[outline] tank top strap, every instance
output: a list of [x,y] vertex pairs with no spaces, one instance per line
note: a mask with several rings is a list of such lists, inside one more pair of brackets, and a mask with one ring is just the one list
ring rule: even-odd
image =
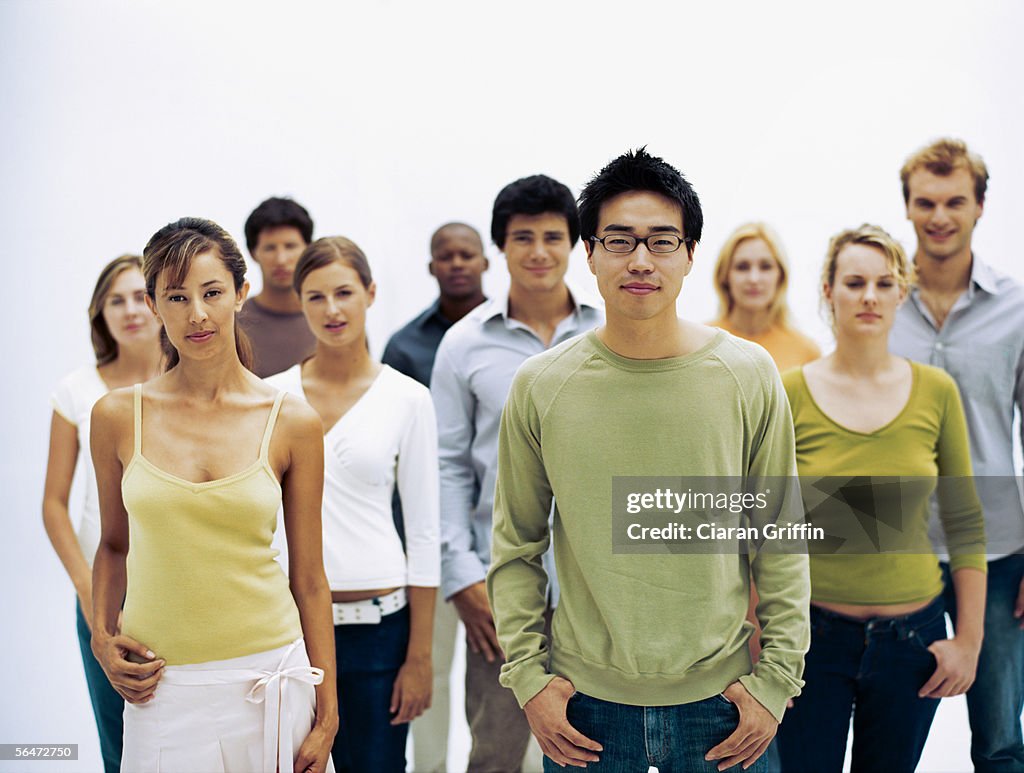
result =
[[260,449],[260,460],[266,464],[268,460],[269,446],[278,415],[286,392],[280,391],[276,397],[267,422]]
[[140,456],[142,449],[142,383],[134,384],[133,403],[133,412],[134,416],[133,429],[134,438],[133,441],[133,456]]

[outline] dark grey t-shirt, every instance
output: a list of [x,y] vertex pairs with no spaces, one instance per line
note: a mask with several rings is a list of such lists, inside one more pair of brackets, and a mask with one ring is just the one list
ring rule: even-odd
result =
[[302,313],[281,313],[268,310],[260,305],[253,299],[249,299],[244,304],[238,319],[240,325],[251,341],[255,356],[254,372],[262,378],[286,370],[311,355],[315,346],[315,339]]

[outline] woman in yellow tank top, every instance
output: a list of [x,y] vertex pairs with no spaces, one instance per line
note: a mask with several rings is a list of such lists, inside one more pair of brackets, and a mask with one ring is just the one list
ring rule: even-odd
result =
[[[329,752],[338,722],[330,598],[322,561],[320,515],[323,468],[320,418],[300,400],[277,393],[248,370],[249,352],[234,320],[247,292],[244,260],[232,237],[211,221],[187,217],[158,230],[144,250],[143,265],[149,305],[163,324],[169,370],[142,387],[114,390],[98,402],[93,413],[91,442],[101,509],[101,538],[95,561],[93,649],[112,685],[126,699],[123,771],[250,771],[331,770]],[[286,578],[270,545],[282,501],[290,559]]]

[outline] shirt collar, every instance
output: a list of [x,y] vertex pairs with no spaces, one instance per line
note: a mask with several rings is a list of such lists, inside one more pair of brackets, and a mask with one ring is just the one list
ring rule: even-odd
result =
[[[507,293],[500,297],[496,297],[487,301],[480,307],[481,321],[486,322],[500,317],[507,326],[509,322],[508,307],[509,297]],[[590,309],[600,311],[601,307],[589,294],[567,283],[573,307],[571,314],[578,317],[582,309]]]
[[[998,279],[990,266],[979,259],[972,253],[971,271],[965,296],[968,302],[972,301],[977,288],[991,295],[995,295],[999,293]],[[919,287],[915,286],[912,289],[912,296],[916,299],[919,295]]]
[[417,321],[418,327],[423,328],[432,320],[436,320],[445,325],[450,326],[452,323],[444,317],[440,310],[440,298],[438,297],[420,316]]
[[999,293],[998,281],[991,267],[987,264],[981,261],[972,252],[971,283],[972,289],[975,284],[982,290],[994,296]]

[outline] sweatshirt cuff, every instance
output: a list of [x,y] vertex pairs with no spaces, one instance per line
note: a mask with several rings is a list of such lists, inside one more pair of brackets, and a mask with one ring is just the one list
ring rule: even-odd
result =
[[543,664],[547,654],[546,651],[543,656],[539,655],[526,662],[511,666],[507,663],[502,666],[498,681],[504,686],[512,690],[518,703],[521,708],[546,687],[549,682],[557,675],[547,672]]
[[974,568],[979,570],[984,573],[987,573],[988,567],[986,553],[978,553],[962,554],[951,556],[949,560],[950,566],[950,570],[954,572],[960,569],[967,568]]
[[759,673],[756,667],[754,673],[740,677],[739,681],[756,700],[773,715],[776,720],[781,723],[789,700],[799,694],[799,689],[795,692],[786,683],[763,671]]

